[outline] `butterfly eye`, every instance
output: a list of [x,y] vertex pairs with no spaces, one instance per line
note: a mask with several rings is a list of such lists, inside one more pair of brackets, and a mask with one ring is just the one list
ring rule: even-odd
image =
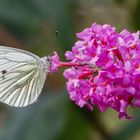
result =
[[47,57],[47,59],[45,60],[50,61],[51,59]]
[[53,59],[49,56],[47,56],[46,59],[47,62],[51,62],[52,60]]

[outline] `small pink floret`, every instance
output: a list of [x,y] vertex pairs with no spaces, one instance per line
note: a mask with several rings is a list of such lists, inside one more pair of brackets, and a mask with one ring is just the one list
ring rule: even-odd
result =
[[56,72],[58,69],[60,61],[59,62],[59,57],[57,53],[58,52],[54,52],[54,53],[51,57],[51,62],[50,71],[52,72]]

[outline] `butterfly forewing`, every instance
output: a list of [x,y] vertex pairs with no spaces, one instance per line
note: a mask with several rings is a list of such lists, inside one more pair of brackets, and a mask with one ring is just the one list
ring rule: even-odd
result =
[[31,104],[36,101],[42,89],[45,79],[47,73],[44,69],[39,57],[33,54],[26,51],[18,50],[20,49],[15,49],[7,47],[0,46],[0,101],[7,104],[11,106],[22,107]]

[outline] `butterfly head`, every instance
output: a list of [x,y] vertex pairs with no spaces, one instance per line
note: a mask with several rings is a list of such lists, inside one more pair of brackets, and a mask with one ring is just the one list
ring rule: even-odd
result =
[[42,58],[41,57],[42,69],[43,69],[48,72],[50,71],[51,63],[51,57],[50,56],[46,56]]

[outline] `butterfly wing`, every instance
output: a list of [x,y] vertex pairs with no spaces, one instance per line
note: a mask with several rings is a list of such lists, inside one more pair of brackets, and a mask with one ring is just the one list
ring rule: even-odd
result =
[[36,101],[42,89],[46,76],[47,72],[45,72],[45,71],[39,57],[29,52],[18,49],[16,49],[8,47],[0,46],[0,102],[2,102],[11,106],[19,107],[23,107],[28,105],[31,104]]

